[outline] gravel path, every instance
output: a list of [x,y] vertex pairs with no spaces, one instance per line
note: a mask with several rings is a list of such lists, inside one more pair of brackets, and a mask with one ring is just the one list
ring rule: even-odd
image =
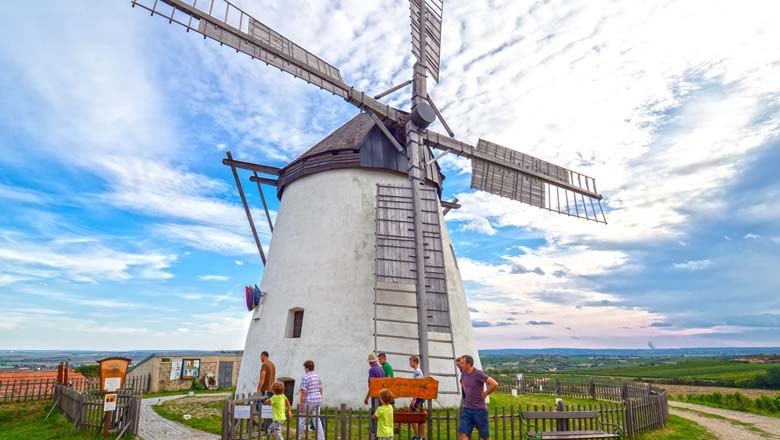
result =
[[[170,400],[186,397],[188,395],[175,395],[171,396],[157,397],[142,399],[139,426],[139,437],[143,440],[212,440],[219,439],[220,436],[213,434],[200,431],[166,419],[157,414],[151,406]],[[229,392],[224,394],[210,394],[207,396],[230,396]]]
[[683,402],[669,401],[670,413],[693,421],[701,425],[720,439],[760,440],[765,439],[780,439],[780,418],[769,417],[750,413],[716,408]]

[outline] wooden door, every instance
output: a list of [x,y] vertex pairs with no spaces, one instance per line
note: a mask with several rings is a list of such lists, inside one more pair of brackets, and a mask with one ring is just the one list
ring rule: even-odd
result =
[[233,374],[233,361],[220,361],[218,369],[218,388],[229,388],[232,386]]

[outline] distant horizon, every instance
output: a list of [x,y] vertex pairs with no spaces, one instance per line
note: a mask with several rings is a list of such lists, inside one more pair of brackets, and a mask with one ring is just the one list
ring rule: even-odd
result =
[[[695,347],[657,347],[653,349],[648,347],[628,348],[617,348],[609,347],[605,348],[589,347],[580,348],[578,347],[559,347],[525,348],[512,347],[502,348],[492,348],[478,349],[479,352],[521,351],[528,352],[552,350],[583,351],[651,351],[680,350],[720,350],[724,349],[735,350],[776,350],[780,351],[780,346],[699,346]],[[243,349],[189,349],[185,348],[163,349],[71,349],[67,348],[57,349],[8,349],[0,348],[0,353],[7,352],[91,352],[171,352],[178,351],[201,352],[218,352],[243,351]]]

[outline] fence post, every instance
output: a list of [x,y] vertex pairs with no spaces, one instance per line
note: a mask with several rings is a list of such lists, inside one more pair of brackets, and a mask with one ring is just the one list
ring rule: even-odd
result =
[[625,412],[624,425],[625,431],[627,436],[633,436],[634,432],[633,413],[632,402],[627,399],[624,400]]
[[346,404],[342,403],[340,406],[339,416],[339,420],[341,435],[341,440],[348,440],[349,436],[347,432],[347,415],[346,417],[347,411]]
[[589,384],[589,392],[591,400],[596,398],[595,382],[591,379],[590,383]]
[[[564,419],[556,419],[556,427],[557,431],[568,431],[568,420]],[[560,399],[556,399],[556,411],[562,412],[566,410],[565,409],[563,399],[558,398]]]

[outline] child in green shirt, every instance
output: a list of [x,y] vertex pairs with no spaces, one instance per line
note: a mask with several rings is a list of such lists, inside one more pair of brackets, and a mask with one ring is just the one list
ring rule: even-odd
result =
[[284,384],[280,382],[275,382],[272,386],[273,396],[265,401],[266,404],[270,404],[272,407],[272,422],[269,427],[268,430],[269,435],[272,435],[275,440],[283,440],[282,431],[282,426],[287,417],[292,418],[291,405],[284,393],[285,389]]
[[373,416],[373,419],[377,420],[377,440],[392,440],[394,432],[393,429],[393,414],[394,410],[392,405],[393,395],[391,391],[387,389],[382,389],[379,396],[381,403],[381,407],[377,408]]

